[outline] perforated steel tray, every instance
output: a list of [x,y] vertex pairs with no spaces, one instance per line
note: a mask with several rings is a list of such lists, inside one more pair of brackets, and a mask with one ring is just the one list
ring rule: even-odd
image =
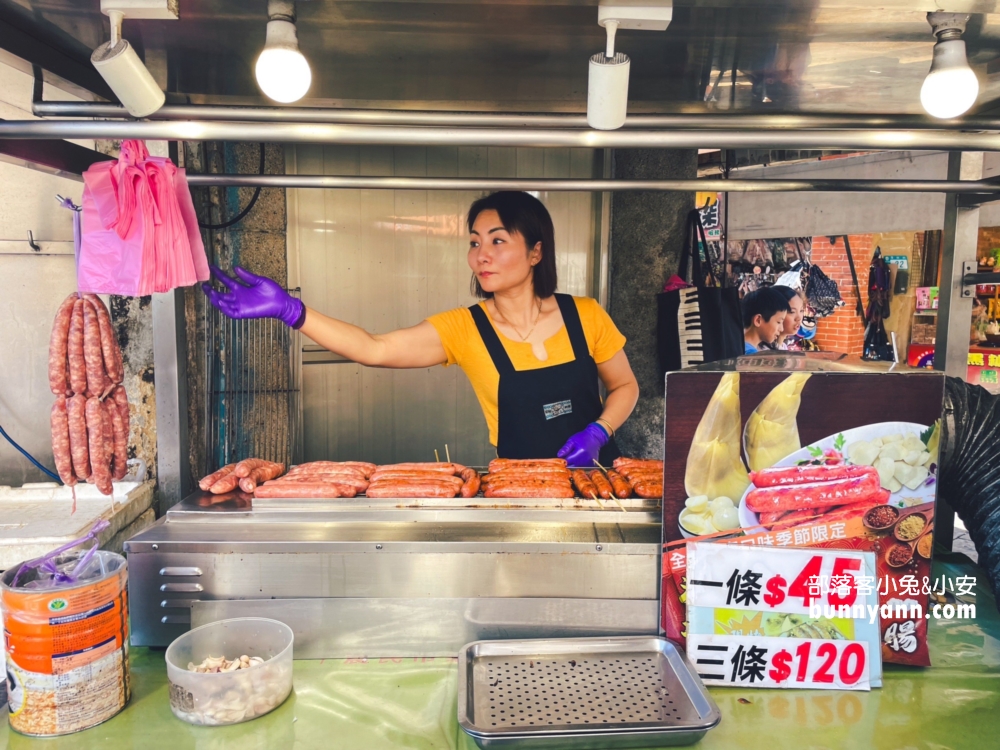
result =
[[654,636],[495,641],[477,641],[464,647],[459,655],[458,722],[481,748],[564,748],[571,749],[675,746],[694,743],[721,720],[720,712],[682,653],[669,641]]

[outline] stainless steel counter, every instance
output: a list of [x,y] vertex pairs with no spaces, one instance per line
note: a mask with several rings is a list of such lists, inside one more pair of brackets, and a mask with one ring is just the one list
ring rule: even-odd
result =
[[199,492],[173,507],[162,520],[126,543],[130,569],[129,588],[133,645],[165,645],[190,627],[231,616],[262,615],[284,620],[296,631],[296,658],[454,655],[464,643],[479,639],[656,633],[658,616],[660,511],[633,501],[630,511],[602,509],[581,500],[566,508],[561,500],[534,500],[519,508],[500,508],[481,498],[453,502],[406,500],[256,501],[234,498],[223,501]]

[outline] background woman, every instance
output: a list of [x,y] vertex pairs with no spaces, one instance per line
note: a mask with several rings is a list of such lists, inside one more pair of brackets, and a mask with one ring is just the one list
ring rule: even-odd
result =
[[801,292],[790,287],[777,285],[772,287],[783,295],[788,303],[789,311],[785,316],[782,328],[775,343],[775,348],[781,350],[789,350],[796,351],[801,350],[799,331],[801,326],[805,307],[805,302]]

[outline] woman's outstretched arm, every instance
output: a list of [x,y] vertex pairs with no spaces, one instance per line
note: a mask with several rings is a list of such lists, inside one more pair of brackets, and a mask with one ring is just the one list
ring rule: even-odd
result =
[[215,277],[229,292],[219,292],[206,283],[202,285],[211,304],[232,319],[276,318],[297,329],[328,350],[364,365],[391,368],[423,368],[445,363],[447,356],[439,335],[433,326],[425,321],[415,326],[382,334],[370,334],[359,327],[324,315],[307,307],[298,299],[293,297],[279,284],[271,279],[253,274],[237,266],[233,268],[236,278],[230,277],[215,267],[211,268]]

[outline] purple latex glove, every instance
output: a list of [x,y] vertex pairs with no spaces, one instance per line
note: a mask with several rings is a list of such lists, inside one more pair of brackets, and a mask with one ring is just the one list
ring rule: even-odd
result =
[[571,436],[562,448],[558,451],[557,456],[566,459],[569,466],[576,467],[593,468],[598,457],[601,449],[609,440],[609,434],[596,422],[590,424],[583,430]]
[[271,279],[253,274],[238,266],[233,269],[238,279],[231,278],[218,268],[212,265],[211,269],[216,279],[228,288],[229,293],[219,292],[213,289],[209,283],[203,283],[202,288],[212,305],[230,318],[237,319],[266,318],[276,318],[293,328],[300,328],[305,319],[305,307],[301,300],[294,298],[277,283]]

